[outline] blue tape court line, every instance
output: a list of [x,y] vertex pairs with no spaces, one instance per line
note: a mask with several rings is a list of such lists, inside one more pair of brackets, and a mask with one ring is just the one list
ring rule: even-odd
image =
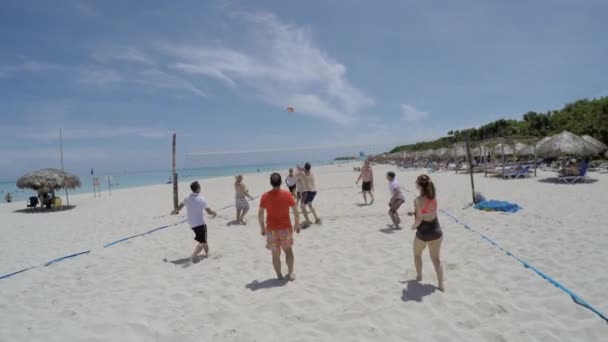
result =
[[54,263],[57,263],[67,259],[73,258],[78,256],[90,253],[90,250],[86,250],[88,251],[85,251],[69,255],[58,258],[50,261],[45,264],[44,265],[44,266],[48,266]]
[[539,276],[570,296],[575,303],[589,310],[608,323],[608,318],[607,316],[584,300],[578,295],[551,277],[524,260],[516,256],[488,237],[472,228],[467,224],[461,221],[453,215],[444,210],[440,209],[439,211],[451,218],[454,222],[458,223],[467,229],[479,235],[480,237],[496,247],[507,255],[513,258],[520,263],[526,268],[531,270]]
[[[71,258],[90,253],[90,250],[66,256],[52,260],[44,264],[30,267],[14,272],[0,276],[0,280],[4,279],[40,266],[48,266],[55,263]],[[160,227],[152,229],[143,233],[136,234],[128,237],[122,238],[113,242],[107,244],[102,247],[107,248],[134,238],[150,234],[160,230],[166,229],[170,227],[176,226],[187,222],[187,220],[184,220],[173,224]],[[335,187],[320,189],[321,190],[331,190],[353,188],[351,185],[347,187]],[[230,205],[226,206],[217,210],[224,210],[230,208],[235,207],[235,203]],[[260,195],[254,197],[254,200],[259,198],[262,196]]]
[[[478,231],[474,229],[469,225],[461,221],[453,215],[444,210],[440,209],[439,211],[451,218],[454,222],[458,223],[468,230],[477,234],[482,238],[505,253],[508,256],[512,257],[526,268],[531,270],[536,273],[536,274],[550,283],[570,296],[574,302],[589,310],[605,321],[608,325],[608,317],[600,311],[588,303],[575,293],[529,263],[518,257],[513,254],[494,241]],[[412,192],[403,187],[401,188],[410,194]]]

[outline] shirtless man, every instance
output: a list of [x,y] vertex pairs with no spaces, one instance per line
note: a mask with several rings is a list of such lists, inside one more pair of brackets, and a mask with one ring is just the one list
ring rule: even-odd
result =
[[301,207],[305,220],[305,225],[310,226],[311,222],[308,215],[307,208],[310,210],[315,220],[316,225],[321,223],[321,222],[317,215],[315,208],[313,206],[313,202],[317,194],[314,175],[311,171],[311,163],[305,163],[304,170],[301,174],[301,179],[302,189],[300,190],[301,196]]
[[362,191],[365,203],[365,205],[368,205],[367,194],[369,194],[371,198],[370,205],[374,203],[374,198],[372,193],[373,189],[373,172],[369,160],[365,160],[363,168],[362,166],[361,172],[356,182],[357,185],[361,179],[363,181],[362,186]]

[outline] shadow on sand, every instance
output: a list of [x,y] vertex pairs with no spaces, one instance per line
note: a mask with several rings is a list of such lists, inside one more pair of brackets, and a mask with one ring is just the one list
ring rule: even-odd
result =
[[73,205],[69,205],[69,206],[65,205],[60,208],[52,208],[48,209],[44,208],[37,207],[39,208],[29,208],[19,209],[12,212],[16,213],[33,214],[51,213],[55,212],[68,211],[73,209],[77,206]]
[[275,288],[285,286],[288,282],[289,281],[285,279],[281,280],[274,278],[272,278],[259,282],[255,280],[251,283],[250,283],[245,286],[246,288],[251,290],[252,291],[258,291],[256,290]]
[[192,261],[190,257],[183,258],[174,260],[168,260],[164,259],[165,262],[169,262],[175,265],[179,265],[183,267],[181,268],[186,268],[190,266],[194,263],[195,264],[207,258],[207,257],[203,255],[199,255]]
[[379,229],[379,231],[385,234],[393,234],[399,231],[400,230],[397,230],[393,228],[388,227],[386,228]]
[[423,298],[430,295],[436,291],[437,287],[433,285],[427,284],[423,284],[415,280],[409,280],[405,282],[406,287],[403,291],[401,299],[405,302],[414,301],[418,302],[422,302]]

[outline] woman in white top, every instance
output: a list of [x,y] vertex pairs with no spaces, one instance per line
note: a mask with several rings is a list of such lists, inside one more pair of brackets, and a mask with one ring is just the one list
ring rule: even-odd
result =
[[389,182],[389,190],[391,194],[391,198],[389,202],[389,210],[388,214],[392,221],[395,229],[400,230],[399,224],[402,222],[398,214],[398,210],[405,200],[399,183],[396,179],[396,174],[392,171],[387,172],[387,179]]
[[296,178],[293,172],[293,169],[289,169],[289,173],[287,177],[285,179],[285,183],[288,188],[290,193],[292,194],[295,199],[296,195]]

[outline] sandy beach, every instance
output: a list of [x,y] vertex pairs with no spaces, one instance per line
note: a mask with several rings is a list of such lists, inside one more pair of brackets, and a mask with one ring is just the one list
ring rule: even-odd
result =
[[[400,209],[406,228],[398,232],[388,228],[388,184],[383,176],[391,167],[376,165],[376,203],[363,207],[352,164],[314,168],[319,191],[315,206],[324,223],[312,226],[298,234],[294,245],[297,280],[286,284],[275,280],[270,257],[257,224],[258,199],[252,203],[247,226],[227,225],[235,217],[234,208],[219,210],[220,217],[208,220],[211,257],[193,265],[186,261],[194,247],[193,235],[186,222],[103,249],[110,242],[184,220],[185,211],[179,216],[168,215],[172,207],[171,185],[162,185],[120,190],[96,200],[89,194],[70,197],[76,208],[64,212],[30,213],[14,212],[25,207],[24,203],[0,204],[0,275],[40,264],[62,256],[89,250],[88,254],[47,266],[43,266],[0,280],[0,341],[607,341],[608,323],[576,303],[566,294],[442,212],[439,218],[445,233],[442,254],[446,275],[446,293],[435,290],[435,272],[425,251],[423,282],[414,282],[411,218],[405,216],[415,195],[406,191],[406,204]],[[488,198],[518,203],[524,210],[511,214],[485,212],[465,207],[472,201],[468,175],[446,172],[430,174],[436,185],[440,207],[575,292],[600,311],[608,314],[608,238],[606,201],[608,174],[591,173],[594,184],[559,185],[538,181],[552,174],[540,171],[536,179],[506,180],[475,175],[476,188]],[[201,180],[202,190],[213,210],[234,204],[233,177]],[[269,189],[267,174],[255,174],[244,177],[250,192],[256,196]],[[426,170],[397,171],[397,178],[404,188],[413,192],[415,177]],[[188,184],[180,182],[180,198],[188,194]]]

